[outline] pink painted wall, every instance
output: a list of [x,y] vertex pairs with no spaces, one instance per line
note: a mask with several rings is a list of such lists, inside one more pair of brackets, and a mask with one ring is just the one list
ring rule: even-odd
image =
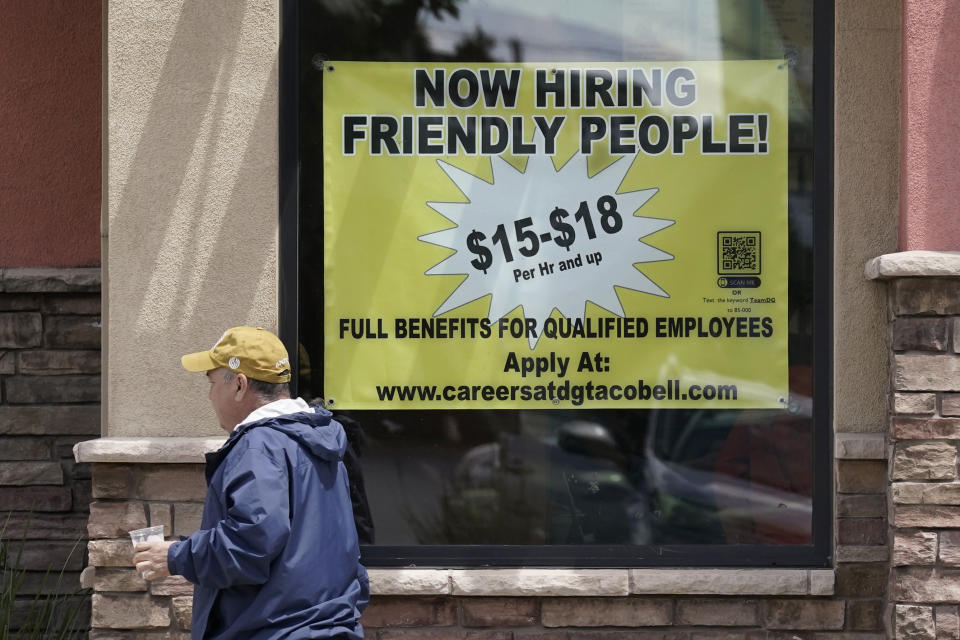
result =
[[900,194],[900,250],[960,250],[960,73],[960,0],[903,0],[902,105],[901,189]]
[[0,17],[0,267],[27,266],[70,267],[100,265],[101,136],[101,5],[100,1],[21,0],[4,3]]

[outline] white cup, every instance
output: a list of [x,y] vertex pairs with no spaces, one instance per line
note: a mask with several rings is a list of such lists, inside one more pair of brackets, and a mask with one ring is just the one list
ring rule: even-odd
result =
[[[149,527],[130,531],[129,533],[134,549],[138,543],[145,542],[164,541],[164,529],[163,525]],[[141,577],[145,578],[145,574],[141,573]]]

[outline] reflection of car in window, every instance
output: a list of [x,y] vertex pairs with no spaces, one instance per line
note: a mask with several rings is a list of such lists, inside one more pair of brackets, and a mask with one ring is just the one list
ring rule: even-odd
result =
[[[645,445],[645,473],[650,492],[654,542],[666,544],[726,542],[748,544],[802,544],[811,542],[812,505],[811,496],[812,470],[810,457],[812,404],[809,397],[791,392],[791,399],[786,410],[730,410],[658,411],[651,414]],[[791,389],[801,388],[804,371],[791,370]]]
[[497,442],[480,445],[469,450],[457,464],[450,492],[445,499],[445,510],[467,512],[484,503],[505,518],[504,527],[513,528],[526,521],[526,531],[519,530],[517,534],[548,544],[646,544],[650,542],[649,518],[645,493],[642,489],[642,472],[631,473],[625,449],[605,426],[591,422],[574,421],[561,424],[553,436],[539,437],[503,433]]

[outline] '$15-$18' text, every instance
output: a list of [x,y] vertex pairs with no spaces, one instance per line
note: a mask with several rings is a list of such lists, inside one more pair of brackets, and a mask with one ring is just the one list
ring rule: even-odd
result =
[[[549,225],[556,235],[549,231],[538,234],[531,228],[534,224],[531,216],[514,221],[515,241],[516,248],[522,256],[529,258],[536,256],[543,243],[554,242],[568,252],[577,239],[577,226],[568,221],[570,214],[564,208],[556,207],[549,215]],[[613,195],[603,195],[596,201],[596,208],[600,229],[607,234],[615,234],[623,228],[623,220],[617,209],[617,202]],[[474,230],[467,236],[466,243],[467,249],[478,256],[470,262],[473,267],[485,274],[492,265],[494,260],[493,251],[484,244],[487,237],[482,231]],[[500,248],[505,262],[509,263],[515,261],[514,246],[504,224],[499,224],[490,238],[493,246]],[[573,222],[581,224],[588,240],[596,238],[598,231],[593,214],[586,201],[581,201],[578,209],[573,215]]]

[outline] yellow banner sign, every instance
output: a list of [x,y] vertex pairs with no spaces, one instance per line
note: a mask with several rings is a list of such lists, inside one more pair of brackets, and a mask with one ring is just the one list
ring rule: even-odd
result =
[[644,407],[779,408],[787,399],[787,70],[782,60],[717,62],[468,64],[330,62],[324,74],[323,99],[324,171],[324,394],[337,408],[354,409]]

